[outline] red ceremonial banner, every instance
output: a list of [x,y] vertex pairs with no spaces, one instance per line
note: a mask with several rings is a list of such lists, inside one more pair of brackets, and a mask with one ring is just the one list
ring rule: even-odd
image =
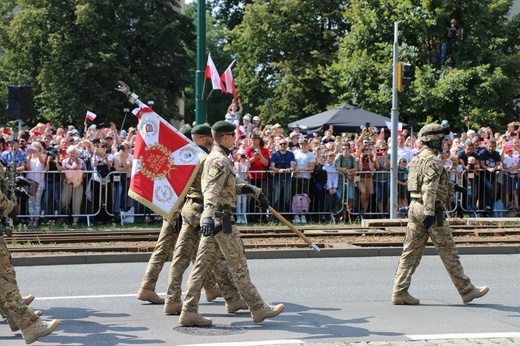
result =
[[205,153],[196,145],[185,137],[176,129],[154,112],[151,108],[141,107],[140,115],[132,168],[132,174],[129,192],[129,196],[152,210],[167,219],[171,219],[176,211],[182,203],[187,192],[199,168],[200,156]]

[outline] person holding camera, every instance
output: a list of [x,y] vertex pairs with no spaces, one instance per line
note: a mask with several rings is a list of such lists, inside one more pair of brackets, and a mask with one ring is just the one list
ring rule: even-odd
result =
[[[260,134],[256,133],[252,133],[251,137],[252,145],[245,147],[245,155],[247,156],[250,166],[248,176],[250,183],[255,186],[260,188],[264,191],[268,191],[268,184],[266,171],[268,168],[270,156],[269,151],[265,146],[264,140]],[[250,210],[255,211],[254,207],[256,203],[254,199],[251,199]]]
[[454,19],[452,19],[447,27],[446,26],[444,40],[442,44],[441,49],[440,65],[442,66],[445,64],[448,52],[452,54],[453,63],[455,63],[456,58],[455,54],[456,42],[457,38],[461,35],[461,30],[457,24],[457,21]]
[[390,168],[391,164],[388,158],[388,147],[387,143],[381,143],[375,147],[376,152],[374,164],[376,172],[374,176],[376,191],[376,201],[379,213],[385,213],[386,211],[384,204],[384,196],[388,197],[390,193],[390,186],[389,182],[390,178]]
[[45,216],[47,209],[47,203],[51,202],[52,214],[58,215],[60,210],[61,180],[61,172],[62,170],[60,152],[55,148],[50,148],[47,153],[47,157],[45,167],[46,175],[45,182],[46,184],[42,201],[42,212]]
[[358,165],[358,170],[362,173],[358,173],[360,178],[357,182],[357,186],[361,194],[360,199],[361,208],[360,213],[363,214],[369,210],[371,196],[374,192],[372,173],[375,169],[375,167],[372,154],[372,150],[366,144],[362,148],[362,154],[360,154]]
[[[92,186],[91,191],[92,191],[93,213],[97,212],[96,221],[107,223],[111,221],[111,217],[108,213],[108,209],[112,207],[112,195],[109,174],[113,165],[113,155],[109,153],[107,146],[107,142],[101,139],[99,146],[95,151],[95,155],[92,159],[92,166],[95,171],[92,175]],[[110,189],[110,192],[105,190]]]

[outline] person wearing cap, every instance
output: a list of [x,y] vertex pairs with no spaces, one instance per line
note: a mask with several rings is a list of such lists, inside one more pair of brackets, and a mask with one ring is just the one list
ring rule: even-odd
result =
[[1,158],[5,167],[9,166],[13,161],[17,172],[21,172],[26,170],[27,160],[27,153],[20,149],[19,140],[15,137],[10,137],[7,142],[8,146],[8,150],[1,152]]
[[[300,144],[299,142],[300,138],[298,134],[293,132],[289,136],[290,141],[289,144],[289,150],[295,152],[295,151],[300,149]],[[302,138],[303,140],[303,137]]]
[[[268,184],[266,171],[268,167],[270,158],[269,151],[265,146],[264,140],[261,135],[257,133],[251,134],[252,145],[245,147],[245,155],[249,158],[250,168],[248,176],[250,183],[264,191],[268,191]],[[251,198],[250,209],[248,210],[255,210],[254,206],[256,205],[255,200]],[[255,219],[258,216],[251,216]]]
[[261,128],[260,119],[260,117],[258,116],[254,116],[252,119],[252,123],[254,128]]
[[[273,153],[270,160],[270,169],[273,173],[273,191],[272,204],[275,209],[282,212],[291,212],[289,207],[291,196],[291,174],[296,170],[296,161],[294,153],[288,150],[289,141],[286,138],[279,141],[279,150]],[[280,204],[281,196],[283,190],[283,200]]]
[[290,134],[290,136],[291,140],[293,137],[291,137],[292,136],[296,137],[296,141],[298,141],[304,138],[303,133],[302,135],[300,125],[296,124],[294,125],[293,126],[293,130]]
[[188,125],[183,125],[185,126],[181,127],[180,132],[186,137],[191,140],[192,140],[191,134],[192,128]]
[[[200,239],[200,217],[203,207],[203,197],[201,189],[201,181],[204,164],[208,154],[213,146],[213,139],[210,126],[205,125],[196,125],[190,131],[193,142],[207,154],[201,157],[199,169],[187,193],[185,201],[181,211],[182,226],[178,234],[173,234],[172,222],[163,221],[163,229],[160,234],[171,234],[169,238],[173,244],[173,254],[171,266],[169,271],[167,292],[164,302],[164,313],[168,315],[180,314],[182,309],[182,303],[181,299],[183,275],[195,257]],[[209,268],[205,274],[205,278],[203,284],[207,301],[212,301],[222,295],[213,273],[213,268]],[[225,292],[237,292],[236,287],[229,288],[231,284],[229,280],[230,275],[226,268],[217,268],[219,273],[224,272],[220,277],[228,278],[219,281],[219,285],[223,287]],[[248,308],[235,294],[233,299],[226,294],[228,310],[236,312],[239,308]],[[162,256],[163,263],[169,256]],[[169,251],[164,251],[164,255],[169,255]],[[157,279],[158,274],[153,277]]]
[[248,138],[252,132],[254,127],[252,123],[251,122],[251,117],[249,113],[247,113],[243,118],[243,123],[240,127],[241,132],[245,134]]
[[[228,266],[233,280],[250,310],[254,323],[261,323],[264,319],[274,317],[280,314],[284,308],[283,303],[275,306],[266,304],[251,281],[240,233],[233,220],[233,215],[237,193],[249,194],[260,201],[262,209],[266,209],[270,206],[266,195],[258,188],[233,175],[233,168],[228,158],[234,143],[234,126],[224,121],[218,121],[212,127],[212,135],[216,143],[206,159],[202,175],[202,186],[204,206],[200,220],[200,231],[203,236],[200,241],[196,260],[190,276],[186,290],[186,294],[178,324],[185,325],[211,325],[213,320],[202,317],[198,312],[198,303],[203,279],[209,263],[215,263],[215,268]],[[222,256],[218,256],[217,248],[221,250]]]

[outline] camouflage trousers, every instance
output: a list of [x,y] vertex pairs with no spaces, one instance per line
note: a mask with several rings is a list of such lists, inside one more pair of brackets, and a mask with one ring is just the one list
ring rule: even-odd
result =
[[150,259],[144,276],[142,280],[141,287],[143,289],[147,289],[155,291],[157,281],[164,264],[169,258],[173,251],[178,237],[178,233],[176,229],[177,217],[170,220],[163,220],[163,224],[155,247]]
[[11,260],[10,252],[7,248],[4,238],[0,235],[0,312],[3,317],[11,316],[16,324],[21,330],[33,324],[38,318],[30,308],[24,302],[20,294],[16,279],[16,274],[13,266]]
[[430,237],[452,281],[460,294],[462,295],[466,294],[474,288],[469,279],[464,273],[452,235],[451,230],[448,226],[437,226],[435,224],[429,228],[429,233],[423,224],[424,217],[424,205],[413,200],[408,211],[409,219],[403,246],[403,250],[395,277],[393,292],[394,295],[406,294],[411,283],[412,276],[419,264],[424,252],[429,237]]
[[[219,281],[219,286],[221,281],[226,281],[226,277],[219,277],[226,274],[218,269],[227,267],[230,278],[249,307],[251,312],[265,307],[266,306],[258,291],[251,281],[244,251],[243,243],[240,237],[240,234],[235,225],[233,225],[231,234],[226,234],[222,231],[211,237],[201,237],[196,260],[188,281],[186,297],[183,304],[183,311],[197,312],[200,298],[200,293],[205,272],[210,265],[214,262],[215,274]],[[235,301],[240,298],[235,295],[235,297],[226,297],[222,291],[225,301]],[[234,294],[230,291],[225,294]]]
[[[199,227],[200,217],[203,209],[203,205],[188,199],[184,205],[181,212],[182,220],[182,226],[176,243],[169,274],[167,294],[165,300],[167,304],[177,303],[181,303],[181,297],[182,291],[181,286],[184,273],[192,261],[195,259],[200,239]],[[207,269],[203,281],[203,285],[206,290],[216,285],[216,281],[213,272],[213,267]],[[219,285],[221,289],[225,288],[225,283]]]

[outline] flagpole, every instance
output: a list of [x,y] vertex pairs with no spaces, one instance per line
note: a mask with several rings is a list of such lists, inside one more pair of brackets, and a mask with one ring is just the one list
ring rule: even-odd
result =
[[213,88],[208,95],[207,99],[206,97],[206,103],[209,99],[209,98],[211,95],[213,91]]
[[195,78],[195,120],[196,124],[202,124],[207,121],[206,106],[206,102],[203,98],[203,94],[201,86],[203,77],[205,83],[205,65],[206,43],[206,0],[197,0],[197,54]]

